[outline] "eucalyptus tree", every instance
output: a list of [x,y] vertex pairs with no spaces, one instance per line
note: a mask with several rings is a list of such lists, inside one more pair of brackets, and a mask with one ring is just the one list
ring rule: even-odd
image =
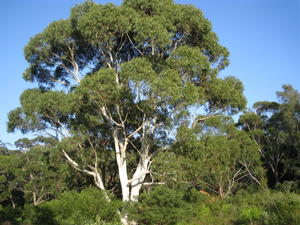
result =
[[0,154],[2,155],[7,153],[8,151],[6,144],[4,143],[0,140]]
[[67,183],[65,177],[67,173],[66,164],[62,161],[61,156],[62,154],[53,145],[56,141],[52,138],[38,137],[31,140],[23,138],[15,142],[16,147],[20,148],[20,151],[8,151],[4,154],[0,154],[0,202],[9,202],[13,208],[22,206],[26,203],[36,206],[48,200],[55,198],[58,194],[60,192],[66,189]]
[[27,203],[33,204],[35,206],[39,205],[44,202],[53,199],[58,196],[59,193],[66,189],[66,183],[65,179],[66,173],[66,165],[61,159],[61,153],[53,145],[56,141],[51,138],[38,137],[32,140],[25,139],[18,140],[15,145],[30,146],[30,148],[24,151],[19,155],[19,159],[15,163],[16,172],[15,185],[15,189],[24,193],[24,197]]
[[157,155],[154,159],[153,166],[156,172],[153,177],[156,181],[163,182],[171,188],[195,188],[198,190],[203,190],[211,194],[217,194],[223,199],[240,188],[247,186],[252,183],[257,184],[263,188],[265,187],[264,180],[264,173],[257,144],[251,138],[247,132],[236,129],[234,121],[230,118],[222,115],[207,119],[193,128],[182,126],[178,130],[175,143],[167,150]]
[[[245,99],[242,93],[243,87],[240,81],[233,77],[219,78],[218,73],[228,65],[228,50],[219,44],[217,36],[213,31],[210,23],[198,8],[188,5],[174,4],[172,0],[125,0],[121,6],[96,4],[89,1],[74,7],[68,19],[53,22],[42,32],[33,37],[25,48],[25,57],[30,65],[24,74],[25,80],[38,82],[39,88],[25,91],[21,98],[21,107],[10,113],[8,127],[11,132],[18,128],[24,132],[43,132],[62,140],[62,151],[71,165],[78,170],[93,176],[96,184],[100,189],[105,190],[104,174],[99,168],[104,154],[115,158],[115,164],[121,189],[121,193],[123,201],[136,201],[146,177],[150,175],[152,158],[155,153],[169,144],[172,136],[170,132],[183,121],[195,124],[221,113],[235,113],[245,106]],[[76,160],[75,153],[85,151],[92,151],[93,161]]]
[[0,150],[0,204],[3,205],[11,205],[13,209],[14,208],[18,206],[22,206],[24,204],[23,193],[18,190],[17,190],[16,186],[17,182],[16,179],[18,175],[18,169],[17,165],[19,161],[20,156],[20,152],[18,151],[13,151],[5,149],[7,150],[5,151]]
[[292,181],[299,187],[299,158],[300,134],[299,130],[300,120],[300,93],[290,85],[282,85],[283,90],[276,93],[279,101],[277,102],[262,101],[254,104],[255,112],[245,114],[241,116],[239,122],[242,128],[251,134],[253,138],[260,147],[260,152],[268,172],[269,182],[272,188],[277,183],[287,181]]

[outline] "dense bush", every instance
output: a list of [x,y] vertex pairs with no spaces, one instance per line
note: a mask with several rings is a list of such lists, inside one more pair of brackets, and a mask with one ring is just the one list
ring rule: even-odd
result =
[[183,199],[184,196],[182,192],[171,189],[164,187],[156,187],[148,193],[144,193],[140,195],[139,202],[132,207],[131,215],[132,219],[138,222],[138,224],[149,225],[155,224],[160,225],[169,225],[176,224],[176,222],[184,218],[186,214],[186,203]]
[[[127,205],[123,209],[130,208],[127,212],[130,219],[135,221],[140,225],[295,225],[300,224],[300,195],[292,193],[264,191],[251,193],[249,190],[241,191],[225,199],[201,193],[194,189],[183,191],[176,190],[161,186],[153,188],[150,192],[145,192],[141,194],[138,203]],[[121,203],[113,199],[111,202],[107,202],[102,192],[96,189],[88,188],[79,193],[73,191],[62,194],[58,199],[47,202],[38,207],[30,205],[26,205],[22,208],[13,209],[8,207],[4,208],[0,206],[0,224],[15,225],[115,225],[120,224],[120,219],[117,211],[123,207]]]
[[[223,225],[273,225],[297,225],[300,221],[300,196],[296,194],[291,193],[273,192],[265,191],[251,194],[247,192],[238,193],[225,200],[219,200],[204,202],[199,202],[195,203],[193,208],[195,216],[188,221],[190,222],[182,223],[177,223],[183,225],[216,225],[214,224]],[[189,217],[188,213],[187,217]]]
[[13,209],[0,207],[0,223],[1,225],[6,223],[10,225],[105,225],[118,224],[119,222],[118,208],[122,207],[121,204],[118,200],[113,200],[109,202],[105,199],[103,192],[99,191],[99,189],[92,188],[88,188],[79,193],[80,192],[71,191],[63,193],[58,199],[47,202],[37,207],[30,205],[25,205],[24,208]]
[[101,219],[98,215],[96,218],[97,219],[87,221],[83,224],[81,225],[121,225],[121,223],[117,222],[106,222],[102,220]]
[[25,205],[23,209],[22,210],[22,219],[20,223],[18,224],[23,225],[42,225],[40,224],[47,225],[60,225],[54,220],[54,216],[52,211],[46,207],[35,207],[32,205]]
[[136,204],[131,212],[131,217],[141,225],[219,225],[297,225],[300,221],[300,196],[293,193],[273,192],[267,191],[251,193],[248,191],[238,193],[226,199],[221,199],[216,197],[203,194],[195,190],[190,190],[185,192],[177,191],[163,187],[156,187],[148,193],[143,193],[140,197],[140,202]]
[[101,221],[108,222],[113,222],[117,223],[119,220],[117,213],[117,211],[120,206],[119,202],[114,200],[109,202],[105,199],[104,194],[97,189],[89,188],[84,190],[80,193],[73,191],[62,194],[59,199],[48,202],[44,204],[41,208],[50,210],[53,214],[54,220],[57,224],[62,225],[76,225],[83,224],[87,221],[91,220],[95,221],[97,216]]
[[3,225],[16,225],[20,224],[18,223],[21,219],[21,210],[17,209],[14,209],[10,207],[2,207],[0,204],[0,224]]
[[292,193],[274,192],[265,191],[265,192],[256,193],[252,194],[246,193],[241,193],[235,196],[232,196],[229,200],[232,204],[236,206],[240,206],[239,213],[239,220],[240,224],[277,225],[295,225],[299,224],[300,220],[300,195]]

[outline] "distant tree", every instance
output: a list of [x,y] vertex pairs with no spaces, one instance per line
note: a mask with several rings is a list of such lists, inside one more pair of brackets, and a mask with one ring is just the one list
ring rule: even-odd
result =
[[0,152],[0,204],[3,205],[9,205],[16,209],[17,206],[21,206],[24,204],[23,193],[18,190],[17,189],[16,185],[17,185],[16,179],[18,175],[17,174],[17,169],[18,171],[17,165],[20,153],[21,152],[15,151],[6,151],[3,155],[2,153],[4,152]]
[[277,96],[280,102],[269,102],[267,101],[254,103],[254,107],[257,113],[248,113],[241,116],[240,123],[245,130],[251,133],[254,139],[260,147],[261,156],[268,170],[269,180],[271,187],[280,182],[291,181],[300,187],[299,179],[300,169],[299,159],[300,155],[299,151],[300,147],[300,93],[290,85],[282,85],[282,91],[277,92]]
[[157,167],[155,171],[161,171],[155,176],[160,182],[164,181],[168,184],[174,185],[174,181],[183,185],[189,188],[196,188],[199,190],[205,190],[213,194],[217,194],[223,198],[234,192],[239,188],[247,186],[251,183],[255,183],[264,188],[264,175],[257,146],[246,132],[238,130],[235,126],[233,120],[227,117],[219,116],[220,117],[211,118],[203,122],[193,129],[182,126],[178,132],[175,144],[167,151],[159,155],[155,160],[153,167]]
[[34,204],[32,205],[36,206],[48,200],[54,199],[58,194],[65,189],[65,179],[64,168],[61,160],[54,155],[58,152],[54,149],[37,146],[33,146],[29,151],[21,154],[19,159],[17,167],[18,167],[15,180],[17,190],[23,192],[27,203]]
[[4,143],[0,140],[0,154],[6,154],[8,150],[6,144]]

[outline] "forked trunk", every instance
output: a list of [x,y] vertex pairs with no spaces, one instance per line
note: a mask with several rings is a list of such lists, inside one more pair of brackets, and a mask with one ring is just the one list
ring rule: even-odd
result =
[[149,160],[149,159],[144,157],[140,159],[139,163],[135,172],[131,183],[131,187],[130,200],[136,202],[134,201],[138,201],[139,194],[143,183],[148,172]]

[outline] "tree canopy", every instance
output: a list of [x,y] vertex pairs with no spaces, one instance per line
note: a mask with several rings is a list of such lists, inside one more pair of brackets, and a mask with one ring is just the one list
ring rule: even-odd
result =
[[244,129],[250,133],[254,139],[261,147],[261,154],[264,162],[268,170],[269,182],[272,187],[281,183],[285,183],[295,190],[299,188],[299,130],[300,96],[299,92],[290,85],[283,85],[282,88],[284,90],[276,92],[279,102],[272,102],[264,101],[255,103],[254,106],[256,112],[245,113],[240,119],[240,123]]

